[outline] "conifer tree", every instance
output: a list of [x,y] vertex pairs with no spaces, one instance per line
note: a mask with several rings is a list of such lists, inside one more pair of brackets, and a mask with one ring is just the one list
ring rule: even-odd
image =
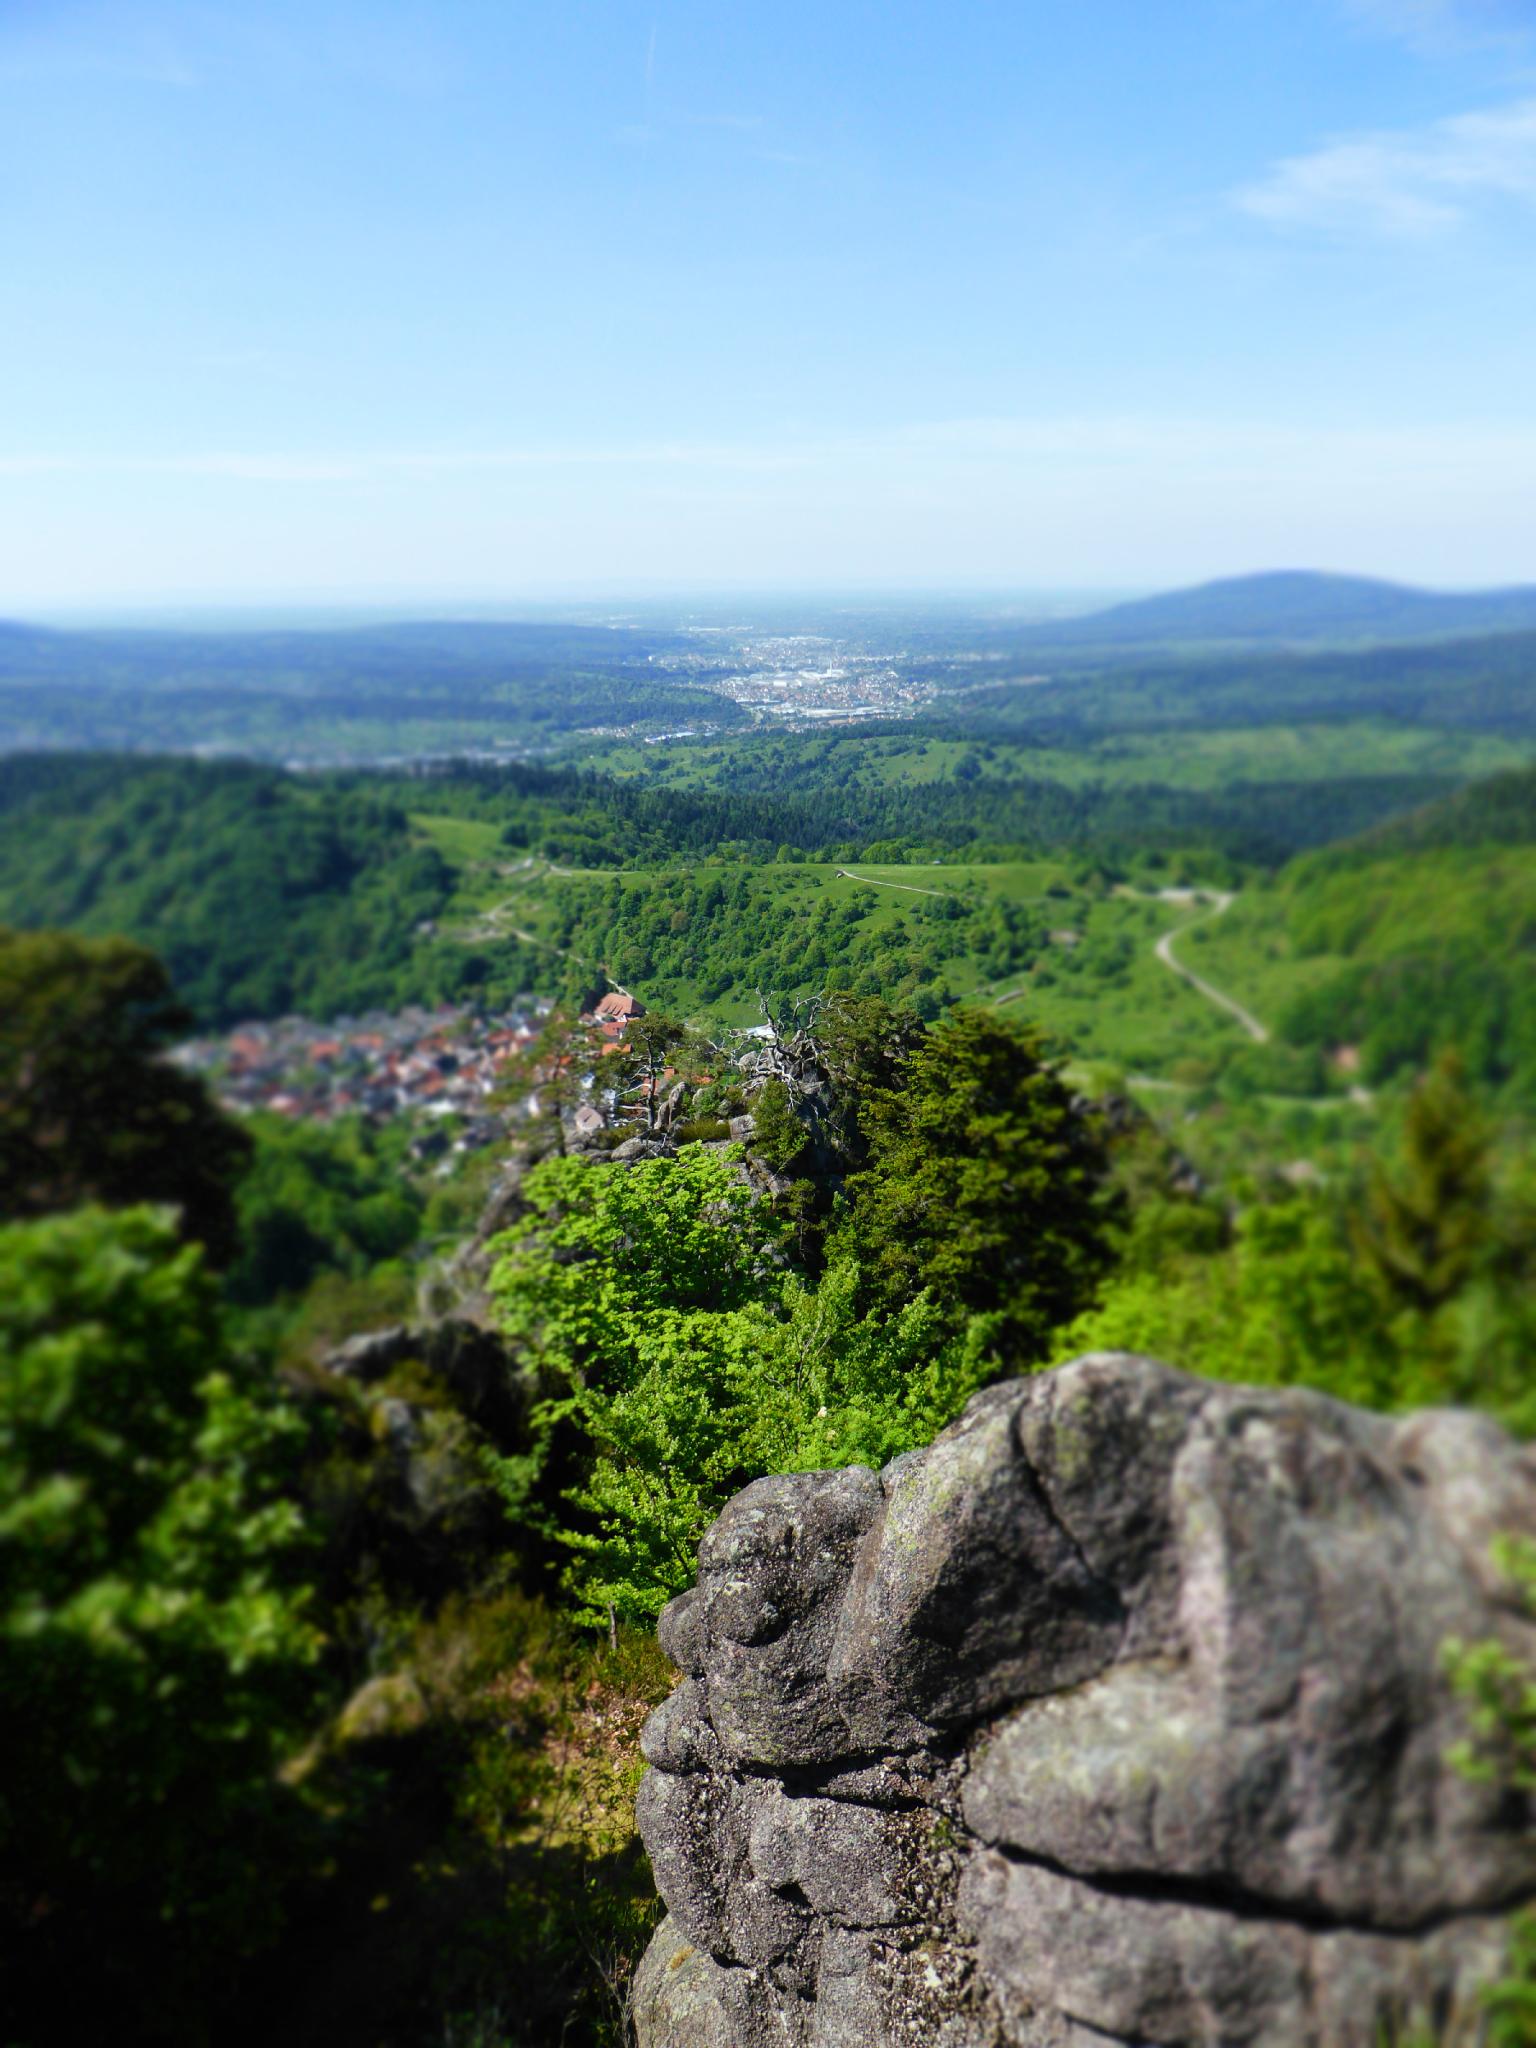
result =
[[1408,1102],[1399,1161],[1375,1163],[1352,1231],[1357,1251],[1391,1299],[1422,1313],[1431,1313],[1456,1296],[1483,1267],[1497,1240],[1491,1165],[1492,1135],[1465,1084],[1460,1058],[1448,1052],[1416,1085]]

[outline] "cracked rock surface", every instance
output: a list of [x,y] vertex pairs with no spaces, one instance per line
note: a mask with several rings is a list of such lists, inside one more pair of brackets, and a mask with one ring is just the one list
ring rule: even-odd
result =
[[733,1499],[703,1540],[697,1585],[665,1610],[659,1639],[685,1677],[647,1726],[639,1820],[668,1912],[633,1987],[638,2048],[1089,2048],[1102,2043],[1367,2048],[1427,2023],[1446,2044],[1479,2039],[1478,1991],[1502,1967],[1508,1913],[1536,1897],[1536,1832],[1530,1799],[1458,1775],[1446,1755],[1465,1728],[1441,1667],[1445,1639],[1491,1635],[1536,1658],[1536,1630],[1509,1601],[1488,1555],[1497,1532],[1536,1534],[1536,1461],[1487,1420],[1459,1412],[1377,1417],[1309,1392],[1221,1387],[1140,1358],[1108,1353],[984,1391],[932,1446],[887,1466],[762,1479]]

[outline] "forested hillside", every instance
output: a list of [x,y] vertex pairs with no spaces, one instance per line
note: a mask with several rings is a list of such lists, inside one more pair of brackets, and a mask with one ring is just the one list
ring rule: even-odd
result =
[[0,920],[28,927],[56,925],[87,933],[121,933],[153,942],[185,1000],[205,1021],[394,1004],[424,993],[432,970],[420,961],[421,927],[443,910],[453,879],[441,856],[412,833],[404,812],[379,794],[359,788],[321,787],[261,767],[56,756],[0,760]]
[[[1453,1042],[1490,1086],[1526,1085],[1536,1069],[1531,1003],[1531,771],[1494,776],[1417,809],[1409,801],[1445,779],[1387,773],[1213,791],[1132,781],[1023,779],[1014,771],[1029,756],[900,739],[785,738],[754,743],[714,768],[706,747],[694,786],[566,769],[457,767],[412,774],[303,777],[251,766],[97,757],[17,757],[0,765],[0,920],[133,936],[155,946],[204,1025],[300,1010],[319,1017],[414,1002],[499,1002],[609,976],[686,1015],[751,1022],[760,989],[804,995],[829,986],[896,997],[934,1018],[958,998],[1019,1002],[1082,1055],[1158,1076],[1253,1071],[1249,1085],[1315,1095],[1331,1073],[1381,1082]],[[1273,1026],[1276,1047],[1258,1062],[1237,1025],[1155,957],[1154,945],[1172,931],[1186,961]],[[1183,884],[1240,890],[1225,918],[1198,917],[1156,892]],[[1259,861],[1356,829],[1266,879]]]
[[1208,926],[1191,953],[1203,970],[1270,1003],[1280,1037],[1295,1045],[1338,1054],[1368,1081],[1380,1082],[1415,1071],[1442,1050],[1455,1049],[1482,1083],[1536,1102],[1536,771],[1491,778],[1351,842],[1299,858],[1268,887],[1256,889],[1220,924]]

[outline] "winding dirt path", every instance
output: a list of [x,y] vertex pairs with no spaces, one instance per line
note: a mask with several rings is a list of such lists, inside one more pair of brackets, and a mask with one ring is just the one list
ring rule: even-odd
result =
[[945,900],[954,893],[885,881],[861,875],[849,870],[839,868],[836,872],[836,879],[848,879],[869,886],[879,887]]
[[1173,949],[1173,941],[1199,924],[1207,922],[1223,914],[1236,898],[1232,892],[1213,892],[1212,906],[1162,935],[1155,943],[1153,950],[1160,962],[1208,1000],[1234,1018],[1255,1043],[1264,1044],[1270,1041],[1271,1031],[1242,1004],[1203,978],[1178,959]]

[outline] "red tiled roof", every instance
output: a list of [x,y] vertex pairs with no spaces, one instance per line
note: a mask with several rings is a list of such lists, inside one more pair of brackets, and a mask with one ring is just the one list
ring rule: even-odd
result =
[[643,1006],[632,996],[624,992],[614,991],[603,997],[598,1004],[594,1013],[599,1020],[631,1017],[644,1014]]

